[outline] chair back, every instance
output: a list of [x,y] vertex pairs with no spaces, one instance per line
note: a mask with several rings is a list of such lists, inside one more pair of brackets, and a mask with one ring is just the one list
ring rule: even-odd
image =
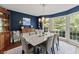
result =
[[13,42],[20,41],[20,32],[18,31],[13,31],[12,34],[13,32],[12,36],[12,40],[15,41]]
[[22,49],[26,55],[28,52],[28,44],[24,38],[22,37],[21,37]]
[[47,45],[47,53],[51,53],[51,50],[53,41],[52,37],[54,36],[50,36],[49,38],[48,36]]
[[55,52],[55,47],[54,49],[56,43],[57,48],[56,46],[57,50],[58,48],[57,42],[59,45],[59,40],[57,34],[53,34],[55,35],[49,37],[47,41],[47,53],[51,53],[54,54]]
[[54,41],[55,39],[54,43],[54,47],[56,48],[55,51],[57,49],[58,52],[59,40],[59,35],[57,34],[55,34],[54,38],[55,36]]

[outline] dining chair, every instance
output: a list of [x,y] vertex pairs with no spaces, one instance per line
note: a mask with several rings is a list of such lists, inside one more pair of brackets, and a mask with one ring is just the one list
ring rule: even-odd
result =
[[22,37],[21,37],[22,49],[22,53],[27,54],[28,52],[28,44],[24,38]]
[[48,54],[52,54],[53,53],[54,54],[55,53],[54,48],[54,41],[53,36],[49,37],[48,37],[46,49],[46,53]]
[[14,43],[18,41],[20,41],[20,32],[18,31],[12,31],[11,42]]
[[59,36],[57,34],[53,34],[55,35],[53,36],[48,37],[47,44],[46,50],[47,48],[46,53],[51,54],[55,54],[55,50],[56,48],[58,52],[59,42]]
[[[22,53],[25,54],[32,54],[33,52],[33,47],[27,42],[26,41],[21,35],[20,39],[21,38],[22,49]],[[30,48],[29,49],[29,47],[30,47]]]
[[57,51],[58,51],[59,43],[59,35],[57,34],[55,34],[55,43]]
[[59,35],[56,33],[55,32],[53,39],[52,49],[52,53],[56,53],[54,52],[58,51],[59,43]]
[[55,53],[54,48],[54,43],[53,36],[51,36],[47,38],[47,41],[46,41],[41,44],[40,44],[42,51],[42,53],[50,54],[54,53],[53,54]]

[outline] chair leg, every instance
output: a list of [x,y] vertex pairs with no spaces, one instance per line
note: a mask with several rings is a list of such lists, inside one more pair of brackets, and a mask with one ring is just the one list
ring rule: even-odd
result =
[[48,54],[47,50],[46,53],[47,54]]
[[56,44],[57,51],[58,51],[59,43],[59,37],[58,40]]
[[55,50],[53,50],[53,54],[55,54]]
[[34,46],[33,52],[35,55],[36,53],[35,54],[36,49]]
[[22,50],[22,54],[24,54],[24,50]]
[[58,46],[60,45],[56,44],[57,52],[58,50]]
[[51,48],[52,55],[53,54],[55,54],[55,52],[54,48]]

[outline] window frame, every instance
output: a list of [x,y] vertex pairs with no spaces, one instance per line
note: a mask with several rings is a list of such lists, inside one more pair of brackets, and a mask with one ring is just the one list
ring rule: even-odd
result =
[[[71,21],[71,17],[73,17],[75,15],[79,14],[79,11],[75,12],[71,14],[69,14],[70,18]],[[79,41],[77,39],[77,34],[75,40],[75,41]],[[72,39],[74,40],[73,37]],[[70,25],[71,27],[71,24]]]

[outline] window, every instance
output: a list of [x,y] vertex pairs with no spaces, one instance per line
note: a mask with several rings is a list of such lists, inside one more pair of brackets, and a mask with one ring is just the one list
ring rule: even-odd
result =
[[76,40],[79,41],[79,14],[74,14],[76,15],[73,15],[69,18],[71,18],[70,21],[70,39]]
[[47,18],[41,17],[43,18],[39,18],[39,25],[38,23],[40,29],[42,26],[42,30],[43,28],[44,32],[48,32],[49,22],[49,18]]
[[45,18],[45,20],[43,20],[44,31],[47,32],[48,32],[49,20],[49,18]]
[[53,30],[58,33],[59,33],[60,36],[65,37],[65,17],[60,17],[62,18],[59,17],[55,18],[49,19],[53,21],[51,21],[53,24],[52,28],[53,27],[52,31]]

